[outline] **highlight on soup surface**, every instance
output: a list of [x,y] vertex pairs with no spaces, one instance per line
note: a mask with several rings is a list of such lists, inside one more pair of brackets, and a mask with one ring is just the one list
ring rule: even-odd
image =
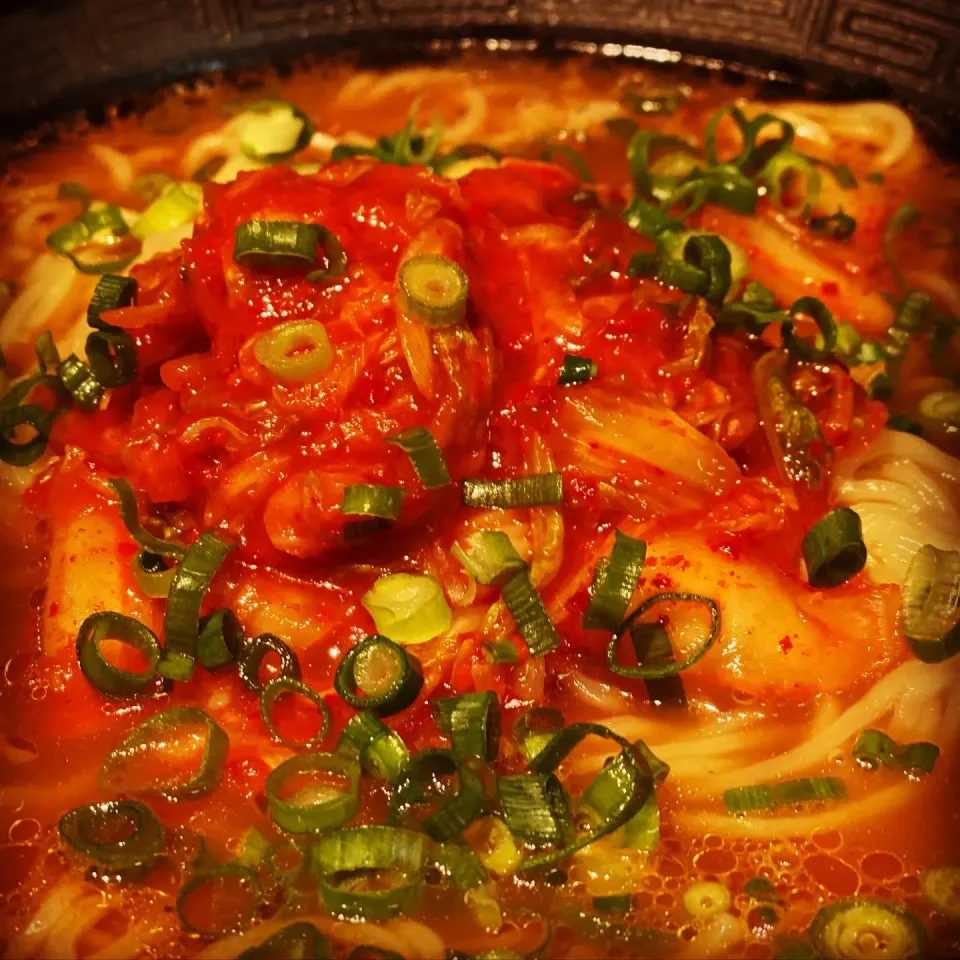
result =
[[0,425],[3,632],[0,761],[0,957],[274,957],[279,958],[918,957],[960,950],[960,833],[958,815],[960,524],[958,171],[925,147],[906,111],[887,103],[761,102],[748,87],[585,63],[468,60],[382,72],[320,66],[175,89],[140,113],[72,127],[12,155],[0,186],[3,380]]

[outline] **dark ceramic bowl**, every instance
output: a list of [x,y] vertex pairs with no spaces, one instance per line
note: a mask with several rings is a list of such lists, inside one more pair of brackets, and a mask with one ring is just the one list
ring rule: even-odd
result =
[[171,80],[210,71],[314,53],[324,55],[354,51],[370,62],[445,55],[471,44],[552,54],[570,51],[648,60],[683,59],[709,67],[743,69],[814,86],[820,96],[893,97],[912,105],[941,143],[960,140],[960,0],[0,0],[0,44],[5,68],[0,93],[0,124],[9,136],[66,111],[87,110],[122,101]]

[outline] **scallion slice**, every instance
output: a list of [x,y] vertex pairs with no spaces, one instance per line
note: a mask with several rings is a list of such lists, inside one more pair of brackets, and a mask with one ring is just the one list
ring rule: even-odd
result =
[[[260,710],[264,723],[273,739],[294,750],[308,750],[318,745],[328,733],[331,720],[330,712],[323,697],[317,692],[300,681],[289,677],[279,677],[266,684],[260,696]],[[283,736],[278,729],[273,716],[273,712],[277,701],[284,696],[299,696],[311,701],[318,707],[321,721],[317,733],[305,740],[294,740]]]
[[117,240],[130,232],[122,210],[113,204],[93,203],[76,219],[56,229],[46,239],[47,246],[55,252],[67,256],[80,272],[92,275],[110,273],[126,268],[135,258],[136,252],[117,257],[112,249]]
[[[638,664],[645,666],[658,666],[675,662],[675,657],[668,631],[662,623],[635,623],[628,629]],[[648,695],[652,703],[657,706],[666,705],[677,707],[687,707],[684,685],[679,675],[658,678],[648,678],[644,680]]]
[[334,359],[334,352],[325,328],[322,323],[310,320],[291,320],[282,323],[258,336],[254,344],[254,356],[268,372],[279,380],[291,383],[304,383],[315,380],[330,367]]
[[365,772],[393,784],[398,781],[410,757],[409,751],[401,737],[371,712],[363,710],[352,717],[344,727],[337,745],[337,750],[356,754]]
[[[721,237],[711,234],[691,234],[683,246],[683,259],[686,264],[706,275],[706,280],[702,290],[690,291],[701,294],[710,304],[721,305],[732,283],[730,249]],[[673,283],[683,289],[683,283]],[[670,261],[666,261],[661,267],[665,267]]]
[[239,954],[237,960],[332,960],[334,955],[330,943],[312,923],[304,921],[297,921],[284,927],[259,944],[245,950]]
[[235,261],[243,266],[261,270],[292,267],[312,267],[317,261],[317,252],[321,239],[319,225],[293,221],[272,221],[255,219],[239,225],[235,231],[233,257]]
[[135,341],[129,333],[119,330],[98,330],[88,335],[85,345],[89,366],[94,376],[105,387],[114,388],[135,382],[139,367],[138,351]]
[[335,914],[371,921],[385,920],[408,911],[416,905],[423,893],[423,873],[427,841],[423,834],[400,828],[385,826],[360,826],[333,831],[322,836],[311,849],[311,866],[317,878],[321,896],[328,909]]
[[561,645],[561,640],[539,593],[533,586],[527,570],[521,570],[503,586],[502,597],[531,655],[535,657],[543,656]]
[[238,673],[241,680],[248,689],[259,696],[263,693],[266,685],[260,681],[260,668],[265,659],[271,654],[276,654],[280,660],[279,675],[273,679],[284,678],[301,680],[301,671],[299,661],[294,651],[285,643],[273,634],[265,633],[253,639],[242,648],[238,663]]
[[404,646],[417,645],[432,640],[449,630],[452,623],[452,610],[447,602],[441,585],[435,578],[422,574],[397,573],[379,578],[370,590],[363,595],[361,602],[373,619],[379,633]]
[[446,327],[462,323],[465,315],[470,281],[462,268],[454,261],[441,255],[424,254],[409,258],[402,263],[398,275],[398,306],[405,315],[432,327]]
[[164,621],[165,647],[164,656],[157,667],[159,673],[171,679],[183,681],[189,680],[195,668],[200,627],[200,611],[205,595],[222,564],[233,547],[221,540],[213,533],[208,531],[201,535],[197,542],[190,547],[177,566],[168,596]]
[[49,368],[55,368],[59,366],[61,361],[60,355],[50,330],[45,330],[37,338],[35,344],[35,352],[38,362],[39,369],[42,374],[46,374]]
[[[830,310],[819,300],[813,297],[801,297],[789,309],[789,319],[782,325],[782,337],[784,345],[792,355],[802,360],[821,361],[829,359],[836,348],[837,336],[837,325]],[[811,317],[816,323],[819,331],[816,342],[811,343],[798,336],[794,329],[794,318],[801,314]]]
[[738,814],[762,810],[771,810],[779,806],[818,801],[845,799],[847,795],[846,787],[843,781],[835,777],[814,777],[779,782],[772,784],[761,784],[728,789],[724,791],[723,798],[727,813]]
[[163,556],[143,550],[131,557],[131,567],[139,588],[144,595],[156,599],[163,599],[167,597],[175,570],[174,566],[169,564]]
[[491,691],[464,694],[456,697],[442,698],[434,701],[433,707],[438,729],[451,737],[451,749],[456,758],[475,757],[492,762],[497,756],[500,733],[500,706],[495,693]]
[[960,550],[941,550],[929,544],[918,549],[909,566],[902,593],[902,611],[904,631],[912,651],[919,659],[929,663],[940,662],[956,655],[960,649]]
[[58,831],[64,842],[92,861],[114,869],[122,870],[149,863],[160,853],[164,840],[163,828],[151,810],[139,802],[130,800],[114,800],[77,807],[62,816],[58,824]]
[[[49,436],[53,427],[54,415],[38,404],[23,404],[4,411],[0,417],[0,460],[10,465],[20,467],[33,463],[45,453]],[[12,439],[12,435],[22,427],[32,428],[33,435],[24,440]]]
[[116,330],[117,328],[103,321],[101,314],[106,311],[128,307],[135,303],[139,286],[135,278],[107,273],[99,279],[87,308],[87,321],[89,326],[99,330]]
[[347,486],[344,490],[340,510],[343,515],[377,517],[389,520],[395,519],[400,515],[401,505],[406,493],[402,488],[377,484],[360,483]]
[[[769,197],[774,204],[789,214],[806,216],[816,205],[819,198],[821,187],[820,176],[807,158],[791,151],[781,151],[770,158],[758,178],[766,184]],[[798,205],[788,207],[783,196],[788,186],[799,178],[804,183],[802,197]]]
[[133,486],[124,478],[115,478],[108,481],[118,495],[121,518],[130,534],[143,550],[166,557],[178,559],[184,556],[188,549],[186,545],[177,542],[160,539],[147,532],[139,518],[139,508]]
[[563,500],[563,478],[559,471],[529,475],[502,480],[464,479],[462,487],[462,501],[465,506],[483,509],[510,509],[535,506],[561,504]]
[[500,776],[497,781],[497,792],[505,823],[514,837],[535,844],[554,844],[564,849],[572,841],[575,833],[567,794],[557,777],[552,774],[523,773],[518,775]]
[[[710,598],[697,594],[664,592],[649,598],[640,605],[621,626],[619,634],[611,639],[607,653],[607,663],[610,670],[618,675],[649,680],[657,680],[678,675],[704,657],[718,636],[720,628],[720,613],[717,604]],[[629,629],[642,615],[655,606],[664,602],[693,602],[704,606],[710,615],[710,626],[702,644],[693,651],[685,660],[678,662],[671,660],[635,666],[624,665],[617,662],[617,655],[620,638],[625,630]]]
[[235,615],[228,609],[221,607],[199,621],[199,631],[197,647],[197,658],[207,670],[212,671],[231,663],[237,659],[243,644],[243,630]]
[[[711,166],[728,165],[750,173],[759,169],[771,158],[789,150],[794,140],[795,132],[793,125],[771,113],[762,113],[749,120],[737,106],[727,106],[715,112],[708,122],[704,137],[705,154]],[[720,160],[717,147],[717,133],[720,123],[726,116],[730,116],[739,129],[741,140],[740,153],[724,162]],[[764,129],[771,125],[780,127],[780,136],[760,144],[756,142]]]
[[925,956],[926,931],[918,919],[910,912],[892,904],[867,898],[847,898],[823,907],[814,918],[809,929],[818,956],[833,960],[874,956],[902,960]]
[[481,585],[498,585],[513,577],[517,572],[526,569],[527,565],[517,552],[507,534],[499,530],[474,532],[465,540],[465,547],[461,547],[459,543],[454,543],[450,552],[462,565],[468,574]]
[[88,210],[91,200],[91,195],[87,188],[81,183],[74,181],[63,181],[58,186],[57,199],[62,200],[74,199],[78,201],[83,211]]
[[856,231],[857,221],[851,216],[845,213],[841,207],[833,215],[819,217],[811,217],[808,222],[811,230],[815,232],[827,234],[837,240],[844,241],[850,239]]
[[761,284],[751,281],[746,284],[740,300],[727,303],[723,306],[718,315],[719,323],[743,327],[752,334],[759,335],[772,323],[784,323],[789,319],[787,313],[776,305],[773,293]]
[[596,362],[588,358],[566,354],[557,380],[558,385],[563,386],[585,384],[597,376],[598,368]]
[[[144,623],[116,612],[97,612],[87,617],[80,626],[76,643],[76,651],[80,668],[87,680],[103,694],[114,699],[136,699],[150,694],[162,654],[158,638]],[[146,662],[143,670],[135,672],[125,670],[113,665],[102,652],[101,645],[105,640],[114,640],[137,651]]]
[[943,866],[922,871],[919,876],[921,891],[925,899],[937,912],[954,921],[960,920],[960,867],[954,866]]
[[512,737],[526,761],[530,763],[539,753],[563,728],[565,723],[563,714],[555,708],[535,707],[518,717],[513,729]]
[[[187,706],[173,708],[154,715],[142,723],[107,756],[99,771],[98,782],[103,789],[124,793],[153,793],[176,799],[195,799],[209,794],[218,787],[223,777],[230,740],[223,729],[198,707]],[[184,770],[177,757],[185,751],[188,755],[186,759],[196,764],[193,770]],[[199,764],[192,757],[202,743]]]
[[131,229],[131,233],[141,240],[152,234],[171,231],[197,219],[203,208],[203,189],[199,183],[184,182],[168,184],[160,194],[144,211]]
[[614,544],[609,557],[597,564],[594,574],[591,598],[582,618],[582,628],[587,629],[602,629],[614,632],[623,619],[640,577],[646,556],[646,542],[627,535],[616,529]]
[[905,284],[899,263],[898,250],[899,240],[904,229],[918,220],[920,215],[916,207],[911,203],[903,203],[893,214],[883,236],[883,245],[884,255],[899,289],[904,290]]
[[838,586],[850,579],[862,570],[867,560],[867,550],[863,540],[860,516],[850,508],[840,507],[829,512],[808,531],[802,542],[802,550],[810,585],[819,588],[830,588]]
[[307,147],[313,136],[315,129],[309,118],[300,108],[289,102],[267,100],[248,106],[244,115],[245,119],[240,134],[240,146],[244,154],[257,162],[270,164],[282,161]]
[[361,641],[351,648],[342,659],[335,674],[334,685],[337,692],[346,703],[358,710],[366,709],[381,717],[388,716],[407,708],[415,701],[423,685],[423,675],[420,661],[401,646],[384,636],[374,635]]
[[[407,763],[397,783],[391,806],[393,816],[405,819],[415,806],[429,804],[433,810],[419,823],[423,831],[435,841],[441,843],[454,839],[483,812],[486,802],[486,794],[483,783],[471,767],[448,750],[440,749],[427,749],[414,754]],[[432,788],[441,777],[456,776],[457,785],[454,793],[442,792]]]
[[74,353],[58,364],[57,374],[76,405],[84,411],[91,412],[98,409],[105,392],[103,385],[96,378],[86,363],[79,359]]
[[[227,863],[199,871],[191,876],[178,891],[176,902],[176,911],[182,927],[189,932],[210,937],[218,937],[239,931],[253,921],[262,899],[262,890],[255,874],[248,868],[238,863]],[[194,917],[191,902],[195,896],[199,902],[200,908]]]
[[[341,826],[358,812],[361,769],[357,760],[344,754],[313,752],[292,757],[279,765],[267,777],[265,788],[270,816],[281,828],[292,833],[318,832]],[[321,774],[325,781],[301,785],[288,796],[285,790],[289,780],[299,784],[308,774]]]
[[583,182],[590,183],[594,182],[594,178],[586,162],[580,154],[566,144],[551,144],[542,149],[540,159],[546,162],[555,162],[554,156],[558,154],[565,158]]
[[859,734],[853,748],[853,755],[859,764],[870,769],[876,769],[883,766],[916,775],[929,774],[933,769],[940,752],[935,744],[928,742],[918,742],[901,745],[883,732],[873,729],[867,729]]
[[384,438],[386,443],[400,447],[408,456],[415,471],[425,489],[438,489],[451,483],[450,475],[440,447],[432,433],[423,427],[413,427],[389,435]]

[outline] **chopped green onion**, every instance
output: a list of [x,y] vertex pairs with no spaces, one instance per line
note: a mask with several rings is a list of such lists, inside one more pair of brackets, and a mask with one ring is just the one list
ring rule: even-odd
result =
[[767,878],[757,876],[750,879],[743,884],[743,892],[754,900],[777,903],[781,902],[774,886]]
[[351,752],[357,755],[363,768],[367,773],[394,784],[398,781],[411,755],[402,738],[370,711],[361,711],[349,720],[343,730],[337,745],[337,751]]
[[[720,613],[717,604],[711,599],[703,595],[665,592],[654,595],[643,602],[621,626],[619,633],[610,640],[607,653],[607,663],[610,670],[619,675],[634,678],[657,680],[677,675],[696,663],[705,656],[717,638],[720,628]],[[693,602],[703,605],[710,614],[711,624],[703,643],[698,647],[684,660],[678,663],[670,660],[635,666],[622,665],[617,662],[617,655],[620,637],[624,630],[628,629],[645,613],[659,603],[676,601]]]
[[639,811],[623,827],[622,847],[650,852],[654,851],[658,847],[660,839],[660,812],[659,805],[655,792],[650,792]]
[[500,733],[500,708],[496,694],[490,690],[434,700],[433,707],[438,729],[451,737],[451,749],[456,758],[475,757],[492,762],[497,756]]
[[683,901],[685,907],[692,917],[701,921],[728,911],[732,902],[730,891],[722,884],[716,881],[700,881],[690,886],[684,894]]
[[[0,418],[0,460],[10,465],[20,467],[29,465],[41,457],[46,450],[48,439],[53,426],[54,415],[38,404],[24,404],[5,411]],[[23,441],[11,439],[10,435],[24,426],[34,431],[33,436]]]
[[323,267],[309,271],[305,276],[305,280],[310,283],[317,283],[345,276],[348,265],[348,257],[338,238],[333,232],[323,225],[317,225],[318,241],[323,251],[325,263]]
[[[265,685],[260,696],[260,710],[263,721],[273,739],[294,750],[308,750],[318,745],[328,733],[331,720],[330,711],[323,697],[317,692],[300,681],[289,677],[278,677]],[[317,733],[305,740],[295,740],[285,737],[279,732],[273,717],[273,711],[278,700],[287,695],[302,697],[311,701],[318,707],[321,721]]]
[[582,628],[587,629],[602,629],[614,632],[624,617],[642,571],[646,555],[646,541],[634,538],[617,529],[615,533],[615,541],[609,557],[597,564],[594,573],[591,598],[582,618]]
[[370,921],[385,920],[414,908],[422,894],[426,841],[423,834],[400,828],[384,826],[359,826],[330,832],[321,837],[311,848],[311,866],[317,877],[320,894],[326,906],[332,913]]
[[[788,214],[807,216],[816,205],[820,195],[821,183],[819,175],[809,161],[801,155],[788,151],[783,151],[773,155],[759,175],[759,179],[766,184],[771,201]],[[797,177],[803,178],[804,185],[803,196],[799,205],[788,208],[784,200],[784,192],[790,182]]]
[[[789,151],[794,139],[795,131],[793,125],[773,114],[763,112],[749,121],[738,107],[727,106],[714,113],[708,122],[704,137],[705,154],[711,166],[725,165],[749,172],[759,168],[781,154]],[[724,162],[720,160],[717,147],[717,133],[720,122],[729,115],[739,128],[741,139],[740,153]],[[771,125],[779,125],[781,133],[778,138],[758,144],[757,140],[764,129]]]
[[[631,137],[627,150],[627,160],[637,198],[654,198],[663,202],[670,197],[680,180],[680,176],[655,172],[666,166],[677,169],[681,176],[689,172],[695,164],[695,148],[682,139],[650,130],[639,130]],[[677,154],[685,161],[682,167],[670,160]],[[653,155],[656,150],[658,155],[655,160]],[[638,228],[631,223],[632,228]]]
[[396,519],[400,513],[402,501],[407,492],[403,488],[376,484],[361,483],[347,486],[344,491],[340,509],[341,514],[361,516],[378,517],[389,520]]
[[89,365],[94,376],[105,387],[114,388],[135,382],[139,367],[137,346],[132,336],[124,331],[99,330],[88,335],[85,345]]
[[420,108],[420,99],[412,104],[407,121],[402,129],[393,135],[379,137],[375,146],[371,147],[342,143],[336,145],[331,154],[331,160],[335,162],[355,156],[373,156],[382,162],[403,166],[419,164],[434,166],[438,161],[437,153],[443,136],[443,124],[434,116],[430,131],[421,131],[416,126],[415,120]]
[[200,619],[197,649],[197,658],[207,670],[212,671],[237,660],[243,643],[243,630],[235,615],[229,609],[221,608]]
[[284,160],[308,146],[316,130],[306,114],[295,105],[284,101],[273,101],[267,100],[249,106],[245,114],[246,118],[240,134],[240,147],[246,156],[260,163],[276,163]]
[[[47,246],[55,252],[67,256],[80,272],[93,275],[109,273],[125,268],[135,259],[136,253],[110,259],[101,259],[111,251],[111,246],[118,238],[127,235],[129,229],[121,209],[113,204],[94,203],[76,219],[56,229],[46,239]],[[88,252],[77,253],[82,249]],[[100,243],[105,238],[109,241]],[[92,245],[95,249],[89,250]]]
[[245,686],[258,696],[262,695],[266,685],[260,681],[260,668],[265,659],[271,654],[275,654],[279,657],[280,663],[278,678],[282,677],[295,680],[301,680],[301,671],[297,655],[289,646],[273,634],[264,633],[251,640],[241,651],[238,663],[238,674]]
[[121,518],[129,533],[143,549],[151,553],[167,557],[182,558],[188,549],[185,545],[172,541],[163,540],[148,533],[141,524],[139,517],[139,509],[135,493],[130,483],[124,478],[115,478],[108,481],[118,495]]
[[[359,809],[361,769],[359,763],[353,758],[343,754],[314,752],[295,756],[283,762],[268,775],[265,788],[270,816],[282,829],[292,833],[318,832],[341,826],[353,817]],[[326,780],[299,787],[287,797],[284,790],[289,781],[302,782],[304,776],[312,773],[326,775]],[[330,782],[330,777],[336,777],[338,782]]]
[[388,435],[384,438],[386,443],[400,447],[408,456],[415,471],[425,489],[436,489],[450,484],[451,478],[440,447],[432,433],[423,427],[414,427]]
[[315,380],[330,367],[334,359],[334,352],[325,328],[322,323],[310,320],[289,320],[257,336],[254,345],[254,354],[259,363],[272,375],[282,381],[290,383],[304,383]]
[[[236,932],[249,924],[255,917],[262,898],[262,891],[255,874],[249,869],[237,863],[228,863],[197,872],[186,881],[178,892],[176,900],[176,911],[182,927],[189,932],[210,937],[217,937]],[[191,900],[195,896],[200,904],[199,917],[192,919]]]
[[91,197],[90,192],[83,184],[73,181],[65,181],[58,184],[57,199],[61,200],[76,199],[80,204],[82,211],[86,211],[90,207]]
[[235,261],[243,266],[261,270],[290,267],[312,267],[317,261],[317,250],[321,241],[320,227],[314,224],[292,221],[271,221],[255,219],[239,225],[235,231],[233,257]]
[[476,822],[470,829],[470,838],[477,850],[478,856],[487,870],[500,876],[514,873],[522,858],[509,829],[499,817],[487,816]]
[[625,915],[631,913],[633,906],[633,897],[628,894],[614,894],[616,895],[594,896],[592,902],[594,910],[599,913],[614,914],[620,914]]
[[960,867],[952,866],[943,866],[922,871],[919,876],[921,891],[928,903],[938,912],[949,919],[955,921],[960,920]]
[[58,828],[61,839],[90,860],[111,868],[121,870],[149,863],[160,853],[164,840],[163,828],[152,811],[141,803],[130,800],[115,800],[81,806],[71,810],[60,818]]
[[505,823],[514,837],[535,844],[553,844],[564,848],[574,839],[574,829],[567,795],[558,778],[552,774],[523,773],[518,775],[500,776],[497,781],[497,792]]
[[[125,793],[153,793],[176,799],[195,799],[213,792],[220,784],[225,769],[229,740],[225,731],[198,707],[186,706],[173,708],[154,715],[139,725],[107,756],[98,774],[98,782],[102,789]],[[192,760],[192,754],[202,742],[202,756],[194,771],[185,771],[177,761],[181,753],[188,752],[187,760]]]
[[808,531],[802,542],[802,550],[810,585],[819,588],[830,588],[838,586],[850,579],[862,570],[867,560],[867,551],[863,540],[860,516],[850,508],[840,507],[829,512]]
[[176,182],[166,173],[154,172],[139,175],[134,180],[131,187],[132,192],[147,204],[156,200],[165,189]]
[[809,228],[815,232],[828,234],[837,240],[844,241],[850,239],[856,231],[857,223],[855,219],[840,208],[833,214],[828,216],[809,218]]
[[514,726],[512,736],[528,765],[564,726],[564,715],[556,708],[535,707],[520,716]]
[[168,595],[176,567],[168,564],[167,560],[161,555],[142,550],[135,554],[130,564],[139,588],[144,595],[156,599],[165,599]]
[[923,425],[916,420],[907,416],[899,414],[890,415],[885,425],[886,429],[894,430],[899,432],[903,432],[922,437],[924,432]]
[[284,927],[259,944],[245,950],[238,955],[238,960],[332,960],[334,955],[330,943],[312,923],[299,920]]
[[409,707],[417,698],[423,685],[422,667],[419,660],[403,648],[384,636],[372,635],[354,645],[343,657],[336,671],[334,682],[335,690],[346,703],[358,710],[368,710],[381,717],[392,715]]
[[540,159],[546,162],[554,162],[554,155],[559,154],[567,160],[574,169],[581,181],[588,183],[594,182],[594,178],[586,162],[578,152],[564,144],[553,144],[545,147],[541,152]]
[[563,502],[563,478],[559,472],[551,472],[523,476],[501,481],[474,479],[464,479],[462,487],[462,501],[465,506],[483,509],[509,509],[545,505],[557,505]]
[[[837,338],[837,325],[830,310],[819,300],[813,297],[803,297],[794,302],[789,311],[789,319],[782,325],[782,335],[783,343],[792,356],[802,360],[821,361],[829,359],[835,350]],[[816,342],[812,344],[797,335],[794,331],[794,318],[800,314],[808,316],[816,322],[819,332]]]
[[164,188],[159,196],[146,208],[132,228],[131,233],[141,240],[152,234],[167,232],[180,227],[197,219],[203,208],[203,188],[196,182],[171,183]]
[[517,572],[526,569],[527,564],[517,552],[507,534],[499,530],[474,532],[465,540],[466,548],[455,542],[451,548],[451,553],[462,565],[468,574],[481,585],[498,585],[513,577]]
[[89,367],[73,353],[58,365],[57,374],[77,406],[85,411],[90,412],[98,409],[105,392],[103,386],[92,373]]
[[918,659],[930,663],[941,662],[960,653],[960,612],[957,607],[960,596],[960,550],[945,551],[928,544],[920,548],[911,560],[902,589],[902,615],[904,632],[911,650]]
[[188,681],[192,675],[195,665],[200,628],[200,611],[205,595],[224,560],[233,547],[222,541],[213,532],[205,532],[188,550],[176,568],[167,601],[164,620],[165,647],[164,656],[157,668],[160,674],[173,680]]
[[706,274],[706,284],[702,290],[694,291],[701,295],[710,303],[717,305],[721,304],[730,288],[732,280],[731,273],[731,252],[727,244],[721,237],[710,234],[691,234],[683,247],[683,258],[686,263]]
[[445,598],[442,586],[434,577],[421,574],[396,573],[379,578],[361,598],[361,603],[370,614],[379,633],[404,646],[417,645],[432,640],[448,631],[452,623],[452,611]]
[[[81,623],[76,642],[76,651],[80,668],[87,680],[103,694],[114,699],[135,699],[150,694],[157,671],[157,666],[161,659],[162,651],[156,635],[140,621],[115,612],[98,612],[90,615]],[[107,640],[114,640],[137,651],[147,661],[143,671],[131,672],[114,666],[101,651],[101,644]]]
[[903,203],[893,214],[883,236],[883,245],[884,255],[898,288],[902,291],[905,287],[904,279],[899,264],[897,249],[901,235],[904,229],[920,218],[919,212],[912,203]]
[[536,657],[542,656],[561,646],[561,640],[539,593],[533,586],[527,570],[521,570],[503,586],[502,597],[531,656]]
[[821,908],[814,918],[809,929],[818,956],[833,960],[881,956],[890,960],[905,958],[918,958],[924,956],[926,933],[922,924],[912,913],[892,904],[866,898],[847,898]]
[[401,266],[398,275],[398,304],[403,313],[432,327],[446,327],[461,323],[464,318],[468,296],[469,283],[467,275],[459,265],[449,258],[434,254],[423,254],[406,259]]
[[[629,630],[637,661],[642,666],[655,667],[676,662],[668,631],[662,623],[634,623]],[[667,705],[678,707],[687,707],[687,701],[683,682],[678,674],[657,679],[647,677],[644,681],[650,701],[658,706]]]
[[[404,768],[391,801],[392,816],[403,816],[415,806],[431,804],[433,809],[419,824],[423,831],[435,841],[441,843],[454,839],[483,812],[486,802],[486,794],[483,783],[471,767],[447,750],[441,749],[427,749],[413,755]],[[430,788],[445,776],[455,776],[457,780],[456,792],[449,794]],[[442,802],[433,805],[434,797],[442,797]]]
[[637,748],[602,725],[591,723],[577,723],[563,729],[528,764],[529,772],[537,774],[549,774],[554,772],[568,755],[586,736],[593,735],[612,740],[621,746],[620,753],[606,764],[582,793],[579,806],[581,814],[588,814],[592,827],[579,833],[568,843],[559,849],[526,859],[518,869],[522,871],[558,861],[623,826],[639,812],[654,788],[653,776],[645,757]]
[[588,358],[566,354],[557,380],[558,385],[563,386],[585,384],[597,376],[598,368],[596,363]]
[[723,797],[727,813],[736,814],[760,810],[771,810],[778,806],[817,801],[845,799],[848,795],[844,781],[834,777],[817,777],[783,781],[779,783],[754,785],[729,789],[724,791]]
[[[660,208],[652,205],[635,196],[628,206],[623,211],[622,218],[632,229],[651,237],[657,237],[665,231],[681,229],[682,224]],[[628,276],[640,276],[647,275],[643,271],[646,267],[645,262],[636,258],[642,255],[636,255],[631,259]]]
[[885,733],[874,729],[867,729],[859,734],[853,748],[853,755],[859,764],[870,769],[876,769],[882,766],[913,774],[929,774],[933,769],[940,752],[935,744],[927,742],[918,742],[900,745]]
[[718,316],[719,323],[737,326],[743,326],[749,333],[760,335],[770,323],[782,323],[788,320],[786,312],[776,306],[773,293],[761,284],[751,281],[746,286],[740,300],[724,304]]
[[55,368],[59,366],[61,359],[51,332],[48,330],[41,333],[38,337],[35,343],[35,353],[38,361],[39,369],[42,374],[47,372],[48,368]]

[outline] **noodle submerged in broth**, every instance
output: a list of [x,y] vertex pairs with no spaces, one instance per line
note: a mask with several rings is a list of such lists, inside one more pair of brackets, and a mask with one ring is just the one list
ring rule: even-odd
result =
[[3,647],[0,760],[0,953],[4,957],[921,957],[960,950],[960,838],[956,810],[960,564],[958,173],[923,145],[907,112],[887,103],[761,102],[747,88],[582,65],[469,61],[379,73],[332,67],[172,91],[147,112],[69,131],[14,156],[0,185],[3,381],[0,415]]

